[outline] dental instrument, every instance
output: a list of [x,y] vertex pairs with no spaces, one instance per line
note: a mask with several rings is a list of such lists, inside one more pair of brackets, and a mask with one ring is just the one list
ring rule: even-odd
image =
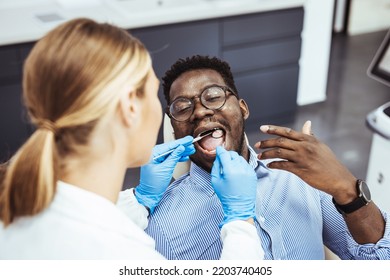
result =
[[[212,135],[213,138],[220,138],[221,137],[220,133],[216,135],[218,136],[216,137],[214,137],[212,134],[217,131],[220,130],[219,128],[215,128],[202,135],[202,133],[197,136],[197,137],[193,139],[192,144],[199,141],[200,140],[207,136]],[[153,157],[153,160],[155,160],[159,158],[167,155],[173,152],[176,148],[169,150],[166,152],[155,157]]]

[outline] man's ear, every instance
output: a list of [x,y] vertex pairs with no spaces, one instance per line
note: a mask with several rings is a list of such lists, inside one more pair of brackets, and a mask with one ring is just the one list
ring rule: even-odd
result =
[[135,90],[132,90],[122,95],[119,102],[119,114],[125,126],[130,127],[134,125],[138,118],[140,113],[140,104]]
[[240,99],[239,102],[240,109],[242,113],[244,119],[246,120],[249,116],[249,108],[247,104],[244,99]]

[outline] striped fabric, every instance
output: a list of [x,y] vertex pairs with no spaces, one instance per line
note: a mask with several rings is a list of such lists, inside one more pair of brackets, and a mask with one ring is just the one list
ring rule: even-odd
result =
[[[376,244],[359,245],[352,238],[341,215],[335,210],[330,196],[309,186],[293,174],[284,171],[267,169],[266,162],[258,161],[255,153],[250,147],[250,163],[256,171],[258,179],[256,214],[256,227],[262,241],[266,259],[324,259],[324,244],[333,251],[342,259],[390,259],[390,223],[387,223],[384,237]],[[218,259],[221,251],[220,231],[218,226],[223,217],[222,207],[212,188],[210,174],[193,163],[188,174],[184,175],[169,186],[166,193],[150,219],[146,232],[155,239],[157,250],[169,259]],[[387,214],[383,214],[387,221]]]

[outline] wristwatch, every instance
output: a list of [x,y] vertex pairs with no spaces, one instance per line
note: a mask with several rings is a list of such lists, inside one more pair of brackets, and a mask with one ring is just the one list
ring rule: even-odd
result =
[[371,196],[370,191],[365,181],[358,179],[356,183],[356,188],[358,193],[358,197],[353,201],[347,204],[341,205],[337,203],[334,199],[334,197],[332,200],[335,206],[339,213],[344,214],[348,214],[353,212],[370,203],[371,201]]

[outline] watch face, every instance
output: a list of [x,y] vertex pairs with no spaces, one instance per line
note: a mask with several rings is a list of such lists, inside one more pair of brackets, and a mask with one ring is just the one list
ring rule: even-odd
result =
[[371,196],[370,191],[365,181],[360,181],[359,187],[360,191],[361,194],[366,201],[369,202],[371,201]]

